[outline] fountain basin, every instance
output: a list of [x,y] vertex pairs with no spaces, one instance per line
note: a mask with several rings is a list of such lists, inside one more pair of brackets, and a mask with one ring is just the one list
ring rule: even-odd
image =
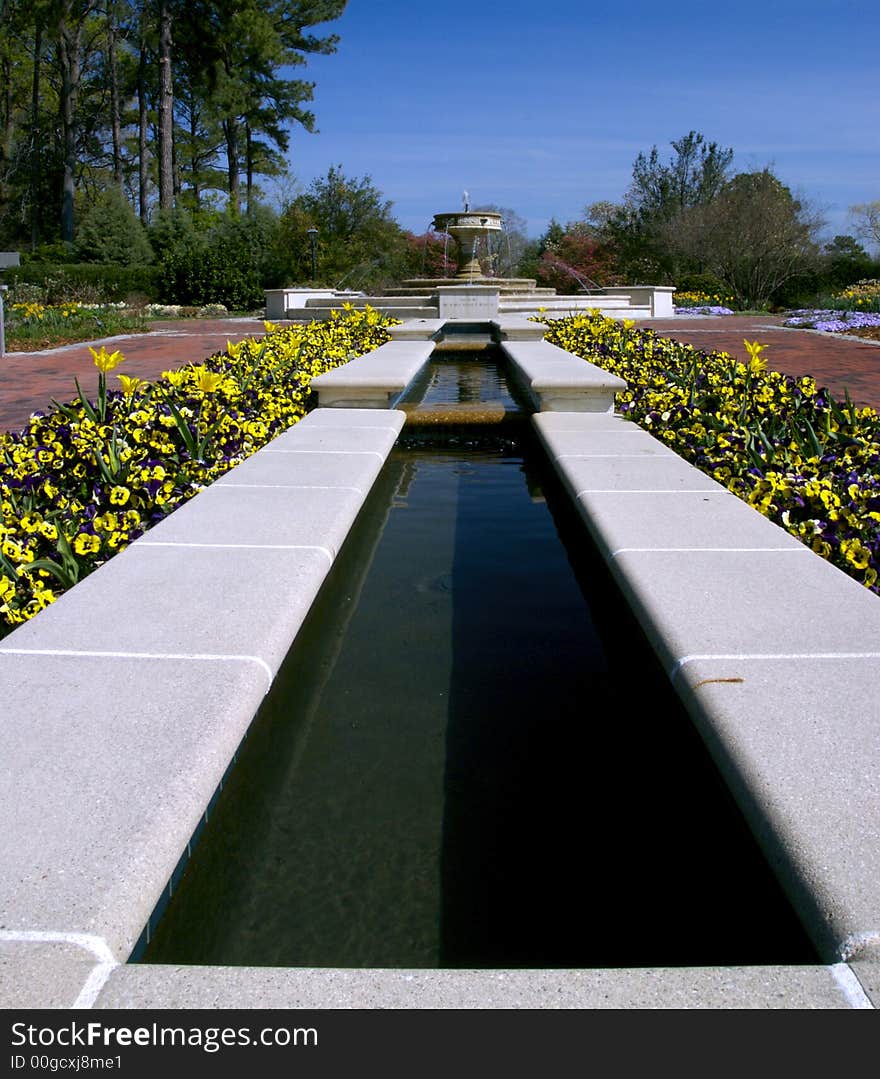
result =
[[456,279],[463,281],[472,281],[483,277],[481,266],[476,254],[476,246],[479,240],[493,232],[500,232],[502,227],[502,219],[499,213],[487,211],[464,211],[435,214],[432,227],[439,232],[445,232],[452,236],[458,246],[458,265]]

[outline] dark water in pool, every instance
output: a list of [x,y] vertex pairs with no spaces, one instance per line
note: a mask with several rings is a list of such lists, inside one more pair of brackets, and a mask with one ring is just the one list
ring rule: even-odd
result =
[[[347,967],[565,967],[699,965],[814,961],[815,957],[671,690],[613,593],[578,529],[571,530],[571,561],[541,490],[556,490],[532,444],[459,439],[455,447],[395,449],[258,719],[144,960],[148,962]],[[563,501],[554,502],[564,536],[571,527]]]

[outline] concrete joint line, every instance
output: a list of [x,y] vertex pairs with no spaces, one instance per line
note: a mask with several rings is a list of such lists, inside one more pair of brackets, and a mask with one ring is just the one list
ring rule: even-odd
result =
[[683,657],[677,660],[670,669],[669,674],[670,681],[674,683],[685,666],[692,662],[710,660],[798,660],[802,659],[817,660],[864,659],[880,659],[880,652],[830,652],[828,653],[777,653],[755,654],[746,653],[726,654],[694,654]]
[[224,654],[155,653],[116,651],[8,648],[0,648],[0,655],[33,655],[92,658],[163,660],[204,661],[227,662],[231,661],[257,664],[267,676],[266,693],[271,687],[274,676],[268,664],[261,657],[246,655]]
[[359,494],[363,494],[362,489],[352,486],[330,485],[277,484],[238,483],[226,481],[222,481],[214,485],[219,489],[235,489],[239,488],[256,489],[307,490],[352,491]]
[[284,454],[313,454],[324,455],[328,454],[339,455],[346,455],[371,456],[376,457],[384,463],[385,456],[375,451],[355,451],[323,449],[279,449],[267,447],[264,447],[263,452],[279,453]]
[[834,964],[829,968],[838,986],[853,1009],[867,1009],[874,1010],[874,1006],[857,977],[846,963]]
[[571,454],[565,454],[557,455],[555,459],[558,461],[573,459],[574,460],[593,459],[636,459],[649,461],[652,460],[668,460],[676,455],[669,453],[642,453],[636,454],[614,453],[585,453]]
[[57,943],[70,944],[88,951],[97,961],[82,987],[71,1007],[75,1009],[91,1008],[113,970],[120,965],[104,939],[96,935],[74,932],[0,930],[0,942],[19,943]]
[[138,541],[138,547],[170,547],[202,549],[278,550],[302,550],[319,551],[326,555],[330,562],[334,561],[334,555],[328,548],[317,545],[248,544],[195,543],[170,541],[155,541],[142,539]]
[[612,552],[609,557],[613,559],[624,553],[763,553],[813,553],[805,546],[801,548],[795,547],[739,547],[731,548],[695,547],[622,547]]
[[880,943],[880,931],[872,931],[848,935],[842,943],[840,951],[841,959],[846,962],[858,958],[858,953],[866,948],[875,947]]
[[584,495],[595,494],[625,494],[648,495],[654,494],[658,495],[695,494],[706,495],[716,493],[709,488],[691,489],[621,489],[614,488],[610,489],[582,489],[573,496],[577,499]]

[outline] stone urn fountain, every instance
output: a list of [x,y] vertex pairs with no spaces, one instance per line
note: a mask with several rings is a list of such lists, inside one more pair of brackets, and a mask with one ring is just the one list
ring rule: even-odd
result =
[[455,281],[471,281],[482,279],[483,275],[476,252],[479,238],[492,232],[500,232],[502,228],[502,219],[499,213],[488,211],[471,211],[466,208],[463,212],[439,213],[434,216],[433,227],[435,231],[448,233],[456,242],[458,249],[458,263]]

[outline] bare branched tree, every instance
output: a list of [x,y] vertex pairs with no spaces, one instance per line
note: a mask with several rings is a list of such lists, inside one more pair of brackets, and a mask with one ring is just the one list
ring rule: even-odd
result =
[[685,210],[670,221],[665,230],[665,240],[673,250],[714,275],[729,288],[739,303],[746,307],[761,307],[787,282],[807,270],[815,261],[819,252],[816,236],[823,223],[818,213],[797,198],[768,170],[736,175],[710,203]]
[[880,249],[880,200],[867,203],[855,205],[850,208],[850,213],[854,221],[854,226],[857,234]]

